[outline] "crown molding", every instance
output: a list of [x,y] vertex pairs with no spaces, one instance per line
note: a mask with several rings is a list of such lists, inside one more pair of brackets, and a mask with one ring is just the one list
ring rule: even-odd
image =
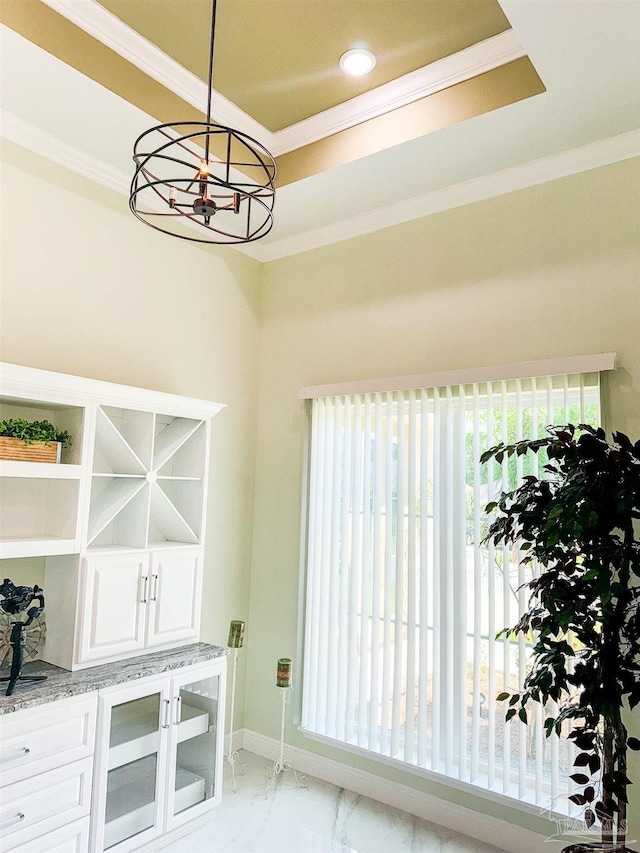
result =
[[[90,155],[78,148],[44,131],[6,110],[0,108],[0,136],[109,189],[128,199],[130,193],[131,175],[116,168]],[[231,246],[254,258],[253,244],[246,244],[246,251],[244,245]],[[149,205],[152,209],[163,210],[163,206],[160,201],[149,200]],[[185,218],[184,227],[198,231],[197,225]]]
[[116,168],[47,132],[0,107],[0,136],[25,148],[53,162],[58,164],[118,193],[128,196],[131,179],[130,175]]
[[[293,236],[229,247],[264,263],[301,253],[381,230],[388,227],[561,178],[584,171],[640,156],[640,130],[635,130],[583,146],[486,175],[388,205]],[[129,193],[130,175],[111,166],[4,110],[0,110],[0,135],[5,138],[127,197]]]
[[515,36],[512,29],[497,35],[400,77],[279,131],[274,134],[273,153],[279,155],[289,152],[411,103],[519,59],[526,55],[524,49]]
[[[53,10],[105,45],[153,79],[201,112],[206,113],[207,95],[207,84],[178,63],[103,7],[95,0],[42,0]],[[212,90],[212,112],[217,122],[225,126],[233,127],[255,138],[268,148],[273,144],[273,134],[218,92]]]
[[[257,140],[278,156],[302,147],[521,58],[526,53],[511,29],[400,77],[277,132],[270,131],[218,92],[212,91],[212,113],[219,123],[239,129]],[[102,43],[189,104],[202,112],[206,110],[207,90],[206,84],[94,0],[42,0],[52,9]]]
[[505,194],[620,161],[640,156],[640,130],[635,130],[573,149],[496,172],[394,203],[296,235],[254,245],[252,256],[263,262],[268,262],[378,231],[388,227]]

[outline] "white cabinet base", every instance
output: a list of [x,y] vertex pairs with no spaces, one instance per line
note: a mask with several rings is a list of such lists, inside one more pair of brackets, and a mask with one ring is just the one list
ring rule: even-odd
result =
[[89,853],[89,829],[90,819],[88,816],[38,838],[20,847],[16,853]]
[[212,804],[209,810],[196,818],[192,818],[189,822],[166,833],[162,836],[149,842],[144,844],[136,849],[136,853],[155,853],[158,851],[170,849],[172,845],[180,839],[189,835],[210,822],[211,822],[215,814],[215,808]]
[[5,853],[89,814],[91,796],[92,768],[93,762],[90,757],[2,788],[0,812],[0,847]]

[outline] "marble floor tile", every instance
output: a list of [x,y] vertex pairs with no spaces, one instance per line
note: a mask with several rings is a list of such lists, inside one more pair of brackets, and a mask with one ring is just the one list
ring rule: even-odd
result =
[[169,853],[206,853],[501,853],[496,849],[350,791],[310,777],[306,787],[298,787],[292,773],[288,771],[278,778],[270,795],[266,797],[265,770],[268,764],[265,759],[243,751],[239,755],[248,768],[246,774],[238,777],[238,790],[234,793],[231,789],[229,775],[226,766],[223,800],[214,817],[208,823],[166,848]]

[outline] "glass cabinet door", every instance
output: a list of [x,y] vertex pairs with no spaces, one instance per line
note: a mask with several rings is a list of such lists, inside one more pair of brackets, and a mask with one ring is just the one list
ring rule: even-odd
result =
[[179,823],[192,817],[192,811],[206,808],[203,804],[213,805],[221,800],[223,748],[223,738],[226,660],[224,659],[196,680],[174,678],[171,704],[172,716],[171,768],[168,817],[170,823]]
[[[165,739],[161,737],[162,727],[168,728],[170,704],[159,688],[158,691],[112,706],[110,719],[103,849],[107,850],[155,827],[160,832],[159,805],[163,792],[160,788],[163,772],[164,750],[160,748]],[[136,845],[123,844],[119,849],[124,850]]]

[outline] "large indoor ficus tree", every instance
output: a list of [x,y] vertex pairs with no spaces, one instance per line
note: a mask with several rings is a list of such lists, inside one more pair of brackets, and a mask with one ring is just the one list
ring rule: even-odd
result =
[[[546,437],[493,447],[481,456],[484,463],[532,453],[539,455],[540,476],[526,476],[520,486],[489,504],[487,510],[496,512],[485,539],[518,549],[524,561],[538,564],[540,570],[526,585],[530,594],[528,608],[518,623],[500,634],[523,632],[533,639],[528,673],[519,692],[501,693],[498,700],[508,702],[506,719],[517,716],[527,724],[532,701],[544,707],[546,735],[567,733],[577,749],[572,778],[579,790],[570,799],[583,808],[586,825],[602,831],[600,849],[610,852],[627,850],[627,790],[631,782],[627,775],[627,750],[640,750],[640,740],[629,735],[622,718],[625,709],[635,709],[640,701],[640,441],[634,443],[623,433],[615,433],[609,442],[603,429],[569,425],[548,427]],[[566,850],[594,849],[576,845]]]

